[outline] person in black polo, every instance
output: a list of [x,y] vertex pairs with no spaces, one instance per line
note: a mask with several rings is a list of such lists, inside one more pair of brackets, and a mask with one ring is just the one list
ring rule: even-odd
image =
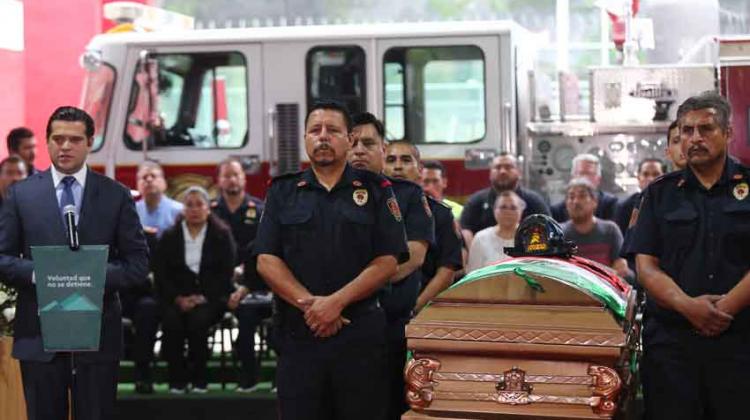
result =
[[235,314],[238,320],[238,334],[236,343],[237,355],[241,364],[241,368],[237,392],[252,392],[258,380],[257,358],[255,352],[255,333],[262,320],[271,316],[271,305],[267,301],[256,299],[244,299],[250,293],[262,293],[269,289],[259,278],[256,268],[256,260],[251,257],[253,244],[264,206],[261,200],[245,192],[246,179],[242,164],[235,158],[229,158],[219,163],[217,176],[220,196],[211,203],[211,212],[229,225],[238,250],[234,278],[237,285],[236,290],[230,295],[227,305]]
[[[406,349],[405,326],[411,318],[420,289],[422,280],[420,268],[424,261],[428,247],[434,240],[434,227],[432,213],[428,206],[422,188],[404,177],[398,176],[389,179],[403,216],[409,252],[409,260],[399,265],[396,275],[390,279],[389,284],[382,292],[380,298],[386,314],[387,322],[389,390],[389,406],[387,419],[398,419],[407,410],[403,372],[406,360]],[[380,174],[384,169],[385,154],[384,131],[383,124],[372,114],[365,112],[353,116],[352,145],[348,160],[353,167],[370,171]]]
[[512,190],[527,203],[522,219],[531,214],[550,214],[550,209],[539,194],[520,185],[520,179],[521,175],[516,157],[506,152],[502,152],[492,160],[489,175],[491,186],[472,194],[465,205],[460,220],[462,233],[468,247],[470,247],[474,234],[483,229],[496,224],[493,211],[495,199],[501,191]]
[[258,272],[269,285],[277,298],[277,336],[280,353],[277,370],[277,383],[281,419],[384,419],[386,406],[385,315],[378,302],[377,293],[397,272],[398,264],[409,257],[400,209],[387,179],[374,173],[353,168],[347,164],[347,153],[351,145],[349,136],[351,121],[346,108],[336,102],[320,102],[312,106],[305,120],[305,147],[312,167],[304,171],[275,178],[268,191],[266,206],[254,247],[254,254],[258,255]]
[[750,169],[735,162],[726,152],[732,133],[730,122],[731,108],[726,100],[712,92],[688,99],[679,107],[677,116],[682,140],[682,150],[689,167],[658,178],[645,190],[628,252],[636,254],[639,280],[646,290],[647,302],[642,336],[644,348],[641,370],[646,416],[650,419],[738,419],[746,409],[746,394],[750,387],[750,228]]

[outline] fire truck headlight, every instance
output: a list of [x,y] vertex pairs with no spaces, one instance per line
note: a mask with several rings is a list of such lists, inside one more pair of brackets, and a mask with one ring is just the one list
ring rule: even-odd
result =
[[101,66],[102,60],[102,55],[100,51],[92,50],[87,50],[80,58],[80,63],[81,67],[91,72],[95,71]]

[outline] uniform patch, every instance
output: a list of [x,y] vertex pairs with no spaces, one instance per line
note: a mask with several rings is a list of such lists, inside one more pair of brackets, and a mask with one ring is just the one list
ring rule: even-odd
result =
[[364,206],[367,202],[369,197],[368,192],[366,189],[356,189],[353,193],[353,199],[355,203],[359,206]]
[[628,228],[630,228],[634,227],[637,222],[639,214],[639,208],[634,208],[631,213],[630,220],[629,218]]
[[427,199],[423,194],[422,198],[422,202],[424,207],[424,209],[428,217],[433,217],[433,215]]
[[251,219],[255,219],[257,216],[257,209],[254,207],[250,207],[246,212],[246,218]]
[[388,199],[386,203],[388,208],[390,212],[398,222],[402,221],[402,218],[399,206],[395,198],[393,197],[392,197]]
[[733,193],[734,197],[738,200],[743,200],[747,197],[750,190],[749,186],[746,182],[742,182],[734,186]]

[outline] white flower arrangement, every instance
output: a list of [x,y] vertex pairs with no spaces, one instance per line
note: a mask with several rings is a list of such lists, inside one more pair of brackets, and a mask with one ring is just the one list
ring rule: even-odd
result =
[[0,337],[5,336],[9,336],[13,334],[13,322],[15,318],[15,309],[17,294],[13,289],[1,283],[0,284]]

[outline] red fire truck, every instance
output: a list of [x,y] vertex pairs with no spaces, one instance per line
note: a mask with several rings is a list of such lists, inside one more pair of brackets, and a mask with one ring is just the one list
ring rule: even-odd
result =
[[146,158],[162,163],[174,194],[187,183],[211,186],[217,162],[229,156],[238,157],[247,169],[250,193],[263,196],[266,183],[270,176],[300,169],[304,165],[303,122],[307,108],[318,98],[333,98],[345,102],[352,112],[368,110],[384,120],[388,139],[405,139],[418,145],[426,159],[441,159],[451,180],[448,195],[464,196],[487,185],[487,163],[499,149],[514,152],[524,143],[529,100],[520,98],[530,63],[528,47],[523,46],[527,31],[510,21],[407,23],[277,27],[108,33],[93,37],[81,59],[87,73],[81,105],[96,118],[96,139],[88,164],[133,187],[137,165]]

